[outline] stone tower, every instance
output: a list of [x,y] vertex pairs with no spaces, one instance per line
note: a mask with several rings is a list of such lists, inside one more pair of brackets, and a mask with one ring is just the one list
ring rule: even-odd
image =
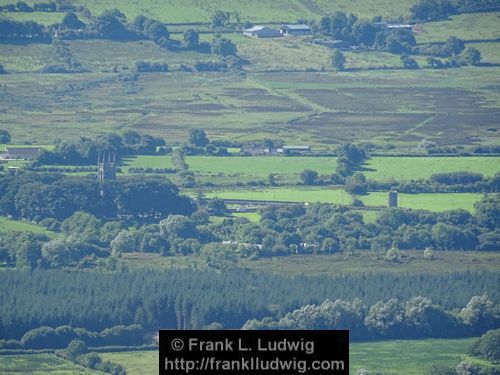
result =
[[389,191],[388,194],[388,202],[387,206],[390,207],[397,207],[398,205],[398,195],[397,191]]
[[104,182],[107,181],[116,179],[115,153],[105,153],[98,156],[97,171],[97,175],[99,183],[101,187],[101,195],[104,196]]

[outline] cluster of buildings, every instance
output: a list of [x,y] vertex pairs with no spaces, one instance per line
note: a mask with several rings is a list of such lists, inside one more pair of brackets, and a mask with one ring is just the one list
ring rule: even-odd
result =
[[296,154],[310,153],[311,149],[309,145],[288,145],[276,148],[260,147],[250,147],[252,146],[242,148],[241,152],[248,155],[284,155],[292,153]]
[[41,147],[6,147],[4,151],[0,151],[0,159],[9,160],[34,160],[40,155],[41,151]]
[[250,37],[261,38],[269,38],[287,36],[297,36],[312,35],[312,29],[308,25],[302,24],[284,24],[279,30],[270,28],[266,26],[258,25],[243,31],[243,35]]
[[[243,35],[248,37],[261,38],[271,38],[287,36],[299,36],[312,35],[313,33],[311,27],[305,24],[283,24],[279,30],[267,26],[257,25],[251,28],[243,30]],[[409,24],[382,22],[375,22],[374,25],[380,29],[395,30],[404,30],[413,31],[414,25]],[[338,40],[326,41],[326,46],[336,48],[349,47],[344,45],[348,42]]]

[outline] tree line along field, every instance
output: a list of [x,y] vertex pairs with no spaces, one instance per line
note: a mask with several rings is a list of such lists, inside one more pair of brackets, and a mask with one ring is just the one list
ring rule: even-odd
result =
[[233,184],[236,182],[245,182],[251,180],[256,180],[267,181],[269,174],[276,174],[276,180],[281,183],[293,184],[298,182],[300,173],[305,169],[312,169],[317,171],[321,175],[330,175],[334,172],[336,165],[336,157],[330,157],[313,158],[309,157],[287,157],[271,156],[241,157],[237,156],[227,157],[193,156],[189,156],[185,158],[190,170],[194,172],[197,177],[213,177],[215,183],[218,177],[226,176],[230,178]]
[[[356,370],[363,368],[386,375],[398,375],[402,373],[410,375],[420,375],[433,364],[454,367],[465,357],[473,362],[488,367],[492,367],[490,363],[466,355],[468,348],[477,338],[467,338],[465,339],[452,339],[402,340],[394,340],[366,343],[354,343],[350,345],[350,373],[354,374]],[[77,372],[81,374],[100,374],[100,372],[89,370],[57,357],[53,354],[26,354],[24,355],[0,356],[0,372],[11,373],[45,375],[53,374],[60,375],[73,374]],[[103,359],[119,363],[125,367],[128,375],[154,374],[157,369],[158,351],[133,351],[131,352],[108,352],[100,353]],[[34,367],[39,370],[33,371]]]
[[122,81],[116,75],[101,73],[84,73],[76,75],[45,75],[42,82],[37,76],[25,74],[4,75],[0,78],[2,82],[0,124],[9,131],[16,142],[51,143],[55,138],[74,139],[83,134],[99,134],[126,129],[133,129],[165,138],[169,142],[185,141],[189,129],[199,127],[205,129],[211,139],[221,138],[248,141],[266,138],[281,139],[289,144],[308,144],[319,148],[332,147],[339,142],[354,141],[381,144],[391,143],[402,149],[414,148],[423,138],[443,144],[465,145],[478,144],[496,144],[498,137],[494,131],[497,127],[495,106],[499,100],[496,84],[499,80],[497,68],[484,69],[479,77],[472,68],[441,71],[390,71],[343,73],[277,73],[249,74],[245,77],[224,74],[199,74],[193,73],[145,74],[132,81]]

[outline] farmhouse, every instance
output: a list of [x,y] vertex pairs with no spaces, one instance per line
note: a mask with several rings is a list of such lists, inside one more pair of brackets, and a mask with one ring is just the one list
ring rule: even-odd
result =
[[290,24],[286,24],[281,27],[281,33],[284,35],[300,36],[301,35],[308,35],[312,34],[312,30],[311,29],[308,25],[302,24],[298,24],[294,25]]
[[38,157],[42,149],[38,147],[6,147],[5,151],[1,155],[2,159],[15,160],[32,160]]
[[282,35],[279,30],[272,29],[268,27],[264,26],[255,26],[249,29],[246,29],[243,31],[243,35],[249,37],[262,38],[266,38],[281,37]]

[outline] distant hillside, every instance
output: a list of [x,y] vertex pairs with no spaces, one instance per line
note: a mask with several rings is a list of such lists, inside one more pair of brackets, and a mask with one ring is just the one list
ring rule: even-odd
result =
[[[248,0],[244,1],[226,0],[128,0],[74,0],[73,3],[83,5],[90,9],[93,14],[100,14],[103,10],[116,7],[126,14],[129,19],[141,14],[170,23],[201,22],[209,22],[211,16],[215,10],[224,10],[239,14],[241,21],[275,22],[288,21],[294,21],[300,18],[318,18],[322,15],[331,13],[335,11],[351,12],[362,18],[370,19],[375,15],[380,15],[385,17],[394,18],[401,16],[405,17],[409,15],[409,9],[417,0],[282,0]],[[11,2],[8,0],[1,0],[0,3]]]

